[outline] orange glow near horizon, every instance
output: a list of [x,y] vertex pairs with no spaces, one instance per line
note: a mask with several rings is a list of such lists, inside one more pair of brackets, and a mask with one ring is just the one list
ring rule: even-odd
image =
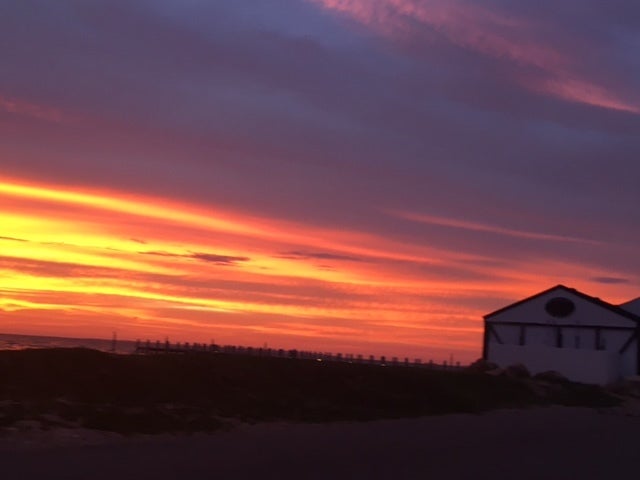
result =
[[[170,338],[176,341],[208,341],[213,337],[220,343],[255,344],[319,350],[445,358],[448,351],[465,361],[479,356],[482,315],[503,305],[505,297],[516,299],[557,282],[545,273],[562,269],[577,278],[589,278],[587,267],[529,260],[516,269],[492,267],[493,280],[448,278],[429,269],[463,268],[487,274],[486,257],[423,245],[407,245],[391,237],[360,231],[335,230],[164,199],[96,189],[80,189],[0,178],[0,301],[0,320],[6,332],[70,336],[108,337],[115,329],[121,338]],[[490,227],[428,217],[407,220],[437,222],[456,227],[480,230]],[[500,231],[496,233],[531,236],[529,232]]]

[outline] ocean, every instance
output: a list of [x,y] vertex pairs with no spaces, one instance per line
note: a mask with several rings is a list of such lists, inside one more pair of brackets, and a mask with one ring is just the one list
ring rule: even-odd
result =
[[[15,350],[51,348],[87,348],[107,352],[113,352],[114,343],[112,339],[92,339],[40,336],[5,334],[0,334],[0,350]],[[115,353],[124,354],[130,354],[135,351],[136,341],[120,340],[115,341]]]

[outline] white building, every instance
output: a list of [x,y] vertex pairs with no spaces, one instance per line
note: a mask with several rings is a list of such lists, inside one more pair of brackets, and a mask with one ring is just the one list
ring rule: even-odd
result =
[[483,358],[502,367],[520,363],[526,366],[533,374],[545,371],[556,371],[574,381],[597,384],[608,384],[629,376],[640,375],[640,298],[618,306],[561,285],[552,288],[496,311],[485,316]]

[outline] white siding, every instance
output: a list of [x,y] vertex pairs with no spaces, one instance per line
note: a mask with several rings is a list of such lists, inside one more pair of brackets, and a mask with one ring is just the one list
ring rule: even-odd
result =
[[590,350],[563,349],[543,346],[533,346],[525,348],[512,345],[491,344],[489,352],[489,360],[503,367],[516,363],[522,363],[534,374],[552,370],[560,373],[570,379],[575,381],[602,385],[614,382],[620,378],[620,356],[613,352]]
[[[503,367],[521,362],[533,373],[549,370],[558,371],[571,380],[592,383],[609,383],[624,377],[638,374],[638,355],[637,338],[632,342],[624,353],[620,351],[636,331],[637,323],[633,320],[562,288],[558,288],[492,316],[487,319],[487,326],[498,335],[488,332],[487,343],[487,359]],[[554,297],[566,297],[575,303],[575,311],[565,318],[555,318],[545,311],[545,304]],[[561,348],[558,344],[559,328],[562,336]],[[523,327],[524,331],[524,345],[521,344]]]
[[[505,322],[534,323],[547,323],[555,325],[571,324],[602,326],[635,327],[636,323],[632,320],[624,317],[619,314],[588,301],[581,297],[563,289],[557,289],[490,317],[490,321],[494,323]],[[559,296],[567,298],[573,301],[576,307],[575,311],[566,318],[554,318],[546,312],[545,305],[551,299]]]
[[[550,328],[546,327],[536,326],[530,326],[526,327],[525,336],[526,344],[533,345],[547,346],[551,347],[555,347],[556,343],[556,334],[554,330]],[[503,328],[502,326],[498,327],[499,329]]]

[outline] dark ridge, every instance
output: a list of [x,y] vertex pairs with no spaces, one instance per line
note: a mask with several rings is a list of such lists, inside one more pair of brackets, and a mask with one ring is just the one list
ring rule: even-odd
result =
[[450,372],[406,367],[382,367],[373,365],[320,362],[309,360],[201,353],[137,356],[116,355],[85,349],[39,349],[19,351],[0,351],[0,426],[9,426],[21,420],[39,420],[44,426],[70,425],[127,433],[156,433],[170,431],[209,431],[221,428],[232,422],[286,421],[303,422],[358,421],[456,413],[477,413],[498,408],[557,404],[605,407],[614,405],[616,400],[597,387],[567,383],[549,388],[542,395],[540,386],[531,380],[488,375],[469,371]]

